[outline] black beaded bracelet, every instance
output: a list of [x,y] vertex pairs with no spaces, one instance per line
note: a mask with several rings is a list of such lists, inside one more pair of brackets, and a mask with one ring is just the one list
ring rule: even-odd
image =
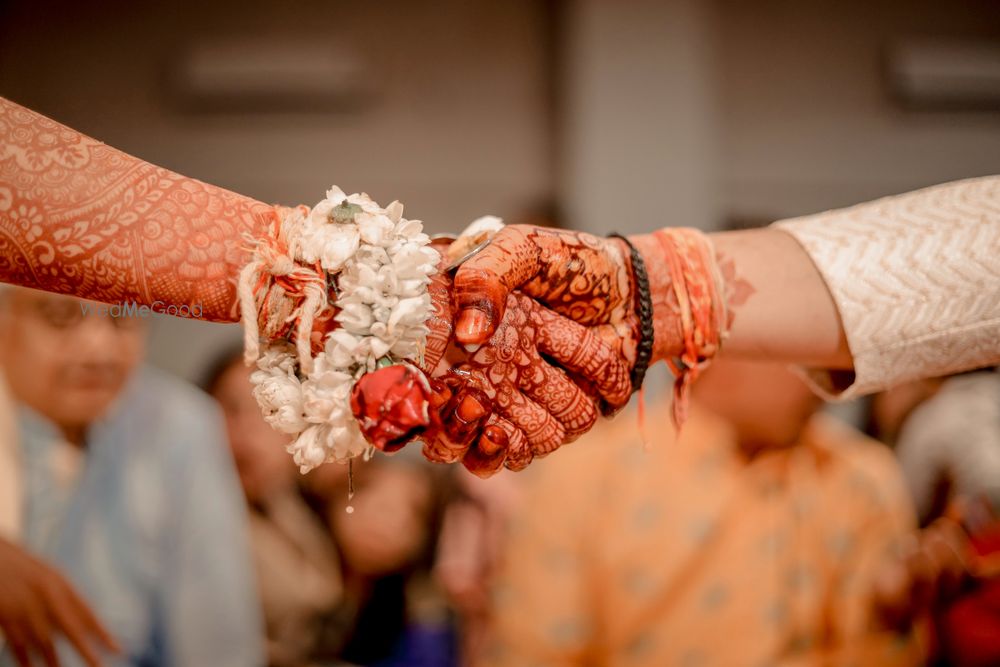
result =
[[617,233],[612,233],[608,237],[621,239],[629,248],[631,264],[636,286],[636,301],[635,308],[640,321],[640,339],[637,345],[635,364],[631,371],[631,380],[633,393],[641,388],[652,357],[654,340],[653,310],[649,280],[644,261],[640,253],[626,237]]

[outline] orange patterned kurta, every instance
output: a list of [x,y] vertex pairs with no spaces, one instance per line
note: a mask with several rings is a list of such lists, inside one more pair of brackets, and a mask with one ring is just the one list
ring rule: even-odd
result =
[[797,447],[765,453],[747,462],[725,422],[696,408],[679,441],[674,441],[665,405],[647,431],[656,436],[647,450],[640,444],[634,418],[625,415],[566,448],[556,464],[539,463],[524,473],[523,507],[513,516],[503,566],[494,587],[496,637],[481,664],[505,667],[716,665],[727,666],[844,664],[915,664],[918,650],[912,638],[876,630],[870,611],[869,585],[881,560],[915,524],[899,471],[887,450],[828,417],[815,417]]

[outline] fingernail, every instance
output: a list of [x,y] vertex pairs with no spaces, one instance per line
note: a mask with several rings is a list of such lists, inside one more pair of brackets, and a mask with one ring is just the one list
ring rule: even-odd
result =
[[467,344],[463,346],[467,352],[471,353],[475,353],[480,349],[481,345],[479,344]]
[[482,339],[486,336],[490,322],[490,318],[481,310],[474,308],[467,308],[460,314],[455,331],[456,338],[463,343],[481,343]]
[[448,403],[452,396],[452,391],[442,383],[435,381],[435,385],[432,385],[432,392],[429,398],[429,402],[431,409],[436,410],[440,409]]
[[475,398],[471,396],[466,396],[461,402],[456,412],[457,416],[465,422],[468,423],[480,418],[487,413],[486,408]]
[[508,444],[508,437],[505,431],[498,426],[492,425],[484,428],[479,444],[479,449],[488,456],[491,456],[506,448]]

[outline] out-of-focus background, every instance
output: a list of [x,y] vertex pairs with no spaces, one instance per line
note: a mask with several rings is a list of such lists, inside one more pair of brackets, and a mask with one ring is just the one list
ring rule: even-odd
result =
[[[146,3],[111,0],[84,3],[43,0],[0,3],[0,93],[154,163],[267,201],[312,204],[332,182],[349,191],[366,191],[383,204],[397,198],[432,231],[456,230],[483,213],[542,219],[558,213],[561,224],[589,230],[635,232],[673,224],[707,228],[805,214],[944,181],[1000,171],[999,8],[993,0],[760,2],[673,0],[346,2],[194,2]],[[192,377],[225,329],[172,321],[157,332],[151,356],[156,363]]]
[[[257,410],[239,356],[239,327],[155,316],[144,356],[158,371],[139,368],[143,330],[82,320],[65,300],[19,292],[0,293],[0,331],[13,397],[0,398],[0,525],[25,498],[23,541],[0,543],[0,577],[14,572],[22,546],[71,580],[122,644],[131,663],[200,665],[253,664],[255,655],[273,665],[593,665],[922,664],[990,665],[1000,658],[1000,374],[991,370],[902,386],[850,407],[839,424],[788,369],[721,359],[698,386],[690,424],[675,437],[666,397],[651,391],[644,431],[631,411],[523,473],[483,480],[422,461],[415,447],[357,466],[358,495],[349,501],[346,467],[329,465],[301,478]],[[313,205],[331,184],[368,193],[383,205],[396,198],[432,232],[455,232],[480,214],[606,233],[636,233],[674,224],[712,230],[745,228],[953,180],[1000,172],[1000,4],[993,0],[814,0],[537,0],[142,2],[119,0],[0,0],[0,94],[153,163],[262,200]],[[115,392],[72,397],[52,368],[75,374],[91,361]],[[122,400],[115,429],[93,427],[113,400]],[[65,426],[81,414],[88,434],[71,447]],[[28,403],[31,389],[43,418],[3,409]],[[5,457],[19,437],[25,463]]]

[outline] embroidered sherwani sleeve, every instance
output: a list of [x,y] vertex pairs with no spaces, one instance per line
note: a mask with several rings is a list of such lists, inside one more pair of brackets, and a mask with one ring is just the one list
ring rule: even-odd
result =
[[797,239],[817,266],[838,308],[854,364],[854,374],[810,368],[809,375],[822,393],[842,398],[873,392],[913,379],[940,376],[1000,362],[1000,176],[991,176],[941,185],[840,210],[778,222],[774,225]]

